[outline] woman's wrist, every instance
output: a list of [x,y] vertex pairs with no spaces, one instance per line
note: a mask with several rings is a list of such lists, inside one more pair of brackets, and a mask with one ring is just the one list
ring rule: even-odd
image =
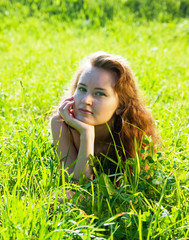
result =
[[80,135],[80,140],[89,140],[94,141],[95,137],[95,135],[94,126],[90,126],[92,127],[86,130],[81,132]]

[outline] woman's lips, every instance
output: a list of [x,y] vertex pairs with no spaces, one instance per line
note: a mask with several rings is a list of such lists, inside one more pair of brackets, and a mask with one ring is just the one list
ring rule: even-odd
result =
[[81,109],[80,107],[79,112],[86,114],[92,114],[92,112],[82,108]]

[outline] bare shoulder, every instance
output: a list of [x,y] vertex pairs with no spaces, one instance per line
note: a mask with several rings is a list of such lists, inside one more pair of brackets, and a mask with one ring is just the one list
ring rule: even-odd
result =
[[[51,122],[51,127],[53,138],[54,145],[57,147],[57,150],[60,158],[63,163],[66,158],[66,167],[70,165],[77,157],[77,151],[75,147],[74,141],[71,130],[70,129],[64,120],[60,116],[56,115],[52,117]],[[68,172],[71,173],[73,170],[73,166],[69,168]]]
[[63,123],[64,121],[62,117],[59,115],[58,114],[54,115],[51,119],[51,125],[53,125],[59,123]]
[[64,138],[67,138],[69,133],[69,130],[67,125],[63,119],[63,118],[58,115],[56,115],[51,118],[51,128],[53,136],[55,142],[60,138],[60,134],[62,136],[64,136]]
[[51,122],[51,127],[54,140],[55,144],[57,142],[56,139],[58,139],[60,134],[63,136],[64,136],[64,140],[68,138],[76,149],[78,151],[80,143],[80,136],[78,132],[73,128],[68,126],[65,122],[61,116],[57,115],[56,115],[52,117]]
[[51,125],[52,131],[58,129],[62,128],[61,129],[62,131],[66,131],[64,130],[68,131],[68,127],[64,120],[61,116],[57,115],[56,115],[52,117],[51,120]]
[[74,129],[72,128],[70,129],[73,140],[73,143],[75,147],[77,150],[78,151],[79,150],[80,142],[80,134],[78,133],[79,132]]

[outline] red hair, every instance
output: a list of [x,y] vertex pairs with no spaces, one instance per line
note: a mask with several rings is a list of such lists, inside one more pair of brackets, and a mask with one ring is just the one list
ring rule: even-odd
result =
[[[124,146],[127,158],[134,157],[135,155],[135,142],[143,149],[146,147],[150,148],[150,143],[144,142],[144,136],[146,135],[151,137],[153,147],[159,137],[156,133],[154,121],[152,116],[149,110],[147,110],[143,102],[139,97],[139,91],[136,84],[133,74],[128,62],[122,57],[117,55],[109,54],[102,52],[96,52],[91,55],[80,67],[77,72],[74,79],[74,84],[72,88],[72,94],[73,94],[77,86],[78,81],[81,75],[89,65],[113,72],[116,74],[116,81],[115,90],[118,94],[120,105],[121,116],[124,122],[122,130],[119,135]],[[117,142],[118,144],[118,136],[116,136]]]

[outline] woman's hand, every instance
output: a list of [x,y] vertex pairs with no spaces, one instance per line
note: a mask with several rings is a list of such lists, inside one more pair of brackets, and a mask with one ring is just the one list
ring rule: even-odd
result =
[[74,99],[75,98],[71,97],[65,100],[62,105],[59,109],[59,113],[62,118],[63,118],[65,122],[76,130],[82,135],[82,134],[86,134],[86,132],[90,132],[94,134],[94,126],[87,124],[75,118],[73,108],[72,108],[74,104]]
[[[79,144],[79,149],[76,150],[75,146],[74,148],[74,144],[72,141],[71,148],[69,144],[68,134],[68,130],[63,129],[62,136],[65,138],[60,138],[59,145],[59,151],[61,154],[61,156],[67,156],[68,152],[68,147],[70,147],[69,156],[68,154],[67,161],[67,165],[71,163],[77,159],[77,160],[74,166],[73,166],[68,169],[71,169],[70,173],[74,172],[73,178],[78,179],[79,179],[80,174],[84,171],[86,177],[90,179],[92,179],[93,174],[92,169],[92,168],[89,163],[88,165],[89,157],[90,155],[94,155],[94,147],[95,135],[94,126],[85,123],[77,119],[74,115],[73,107],[74,105],[74,99],[72,96],[71,98],[67,98],[59,109],[59,113],[60,117],[64,119],[65,122],[64,125],[68,124],[69,125],[75,129],[80,135]],[[66,139],[65,137],[65,132],[67,135]]]

